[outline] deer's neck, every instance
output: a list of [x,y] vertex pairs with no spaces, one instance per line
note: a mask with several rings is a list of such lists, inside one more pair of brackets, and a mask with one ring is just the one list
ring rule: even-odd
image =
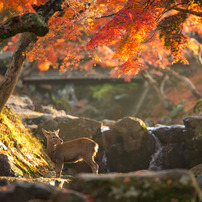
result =
[[52,142],[48,141],[47,144],[47,152],[50,158],[54,158],[54,155],[56,151],[56,144],[57,146],[56,142],[54,145]]

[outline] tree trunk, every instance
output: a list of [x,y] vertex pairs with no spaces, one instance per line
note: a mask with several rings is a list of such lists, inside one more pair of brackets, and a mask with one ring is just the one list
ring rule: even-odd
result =
[[21,34],[17,43],[8,69],[5,75],[4,79],[0,85],[0,112],[1,112],[10,95],[12,94],[17,82],[25,60],[26,56],[25,51],[28,46],[30,43],[30,42],[34,41],[33,34],[29,33],[23,33],[25,34]]
[[142,70],[141,73],[142,77],[152,86],[160,100],[163,105],[166,109],[171,110],[173,106],[172,102],[163,94],[162,93],[158,84],[152,77],[147,70]]
[[16,17],[12,18],[12,20],[8,20],[0,25],[0,30],[2,30],[2,33],[0,33],[0,41],[6,38],[14,35],[20,32],[26,32],[21,34],[17,43],[8,69],[3,80],[0,85],[0,114],[2,110],[9,97],[13,92],[20,75],[24,62],[26,58],[26,50],[30,43],[36,41],[36,35],[43,36],[47,34],[48,28],[47,24],[52,15],[58,11],[62,11],[61,7],[64,0],[48,0],[45,4],[38,6],[32,5],[38,15],[31,13]]
[[162,81],[160,85],[160,88],[161,94],[165,96],[164,91],[164,87],[167,80],[169,78],[167,74],[164,74]]
[[144,86],[144,90],[143,90],[142,94],[141,94],[137,104],[134,108],[135,109],[130,110],[132,111],[131,115],[132,113],[132,117],[133,115],[134,117],[137,116],[137,115],[141,108],[143,104],[147,94],[150,88],[147,81],[146,81]]

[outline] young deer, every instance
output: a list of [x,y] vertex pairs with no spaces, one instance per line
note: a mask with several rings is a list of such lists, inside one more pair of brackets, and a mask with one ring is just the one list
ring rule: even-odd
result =
[[50,158],[55,164],[56,177],[60,177],[63,166],[65,162],[68,163],[74,163],[83,160],[87,163],[88,163],[91,168],[93,173],[98,174],[98,170],[99,166],[95,163],[94,158],[98,150],[98,144],[92,140],[84,137],[68,141],[63,142],[63,140],[58,136],[59,132],[59,129],[55,131],[46,131],[46,130],[42,128],[42,133],[46,136],[47,140],[47,149],[48,155]]

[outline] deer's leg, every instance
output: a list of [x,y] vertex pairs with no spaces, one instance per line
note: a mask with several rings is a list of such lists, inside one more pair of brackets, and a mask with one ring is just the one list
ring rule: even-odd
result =
[[61,162],[57,162],[55,167],[56,177],[56,178],[60,178],[63,167],[63,163]]
[[90,157],[83,158],[85,162],[89,164],[92,170],[92,171],[94,174],[98,174],[98,170],[99,168],[98,164],[94,161],[94,157],[90,156]]
[[93,174],[94,172],[97,176],[98,175],[98,171],[99,167],[97,163],[94,162],[94,164],[92,168]]

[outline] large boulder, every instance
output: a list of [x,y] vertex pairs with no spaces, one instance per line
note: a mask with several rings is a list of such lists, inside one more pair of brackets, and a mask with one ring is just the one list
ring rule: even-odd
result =
[[[29,97],[25,96],[20,96],[22,97],[12,95],[8,100],[6,104],[6,106],[10,108],[21,117],[21,119],[26,128],[30,128],[33,132],[35,135],[35,129],[36,131],[38,125],[46,121],[53,119],[54,117],[61,116],[65,116],[66,114],[64,110],[61,110],[59,111],[55,109],[51,105],[47,106],[35,105],[31,99]],[[41,139],[40,135],[39,137],[38,135],[37,138]]]
[[1,179],[0,181],[0,189],[5,191],[0,191],[0,201],[5,202],[18,202],[37,201],[41,201],[60,202],[64,202],[68,201],[77,202],[88,202],[87,198],[83,195],[73,190],[63,191],[53,186],[43,183],[38,182],[34,183],[32,183],[24,181],[16,181],[16,182],[11,184],[11,185],[5,183],[1,183],[2,181]]
[[181,125],[173,125],[169,126],[163,125],[158,125],[152,129],[152,133],[157,136],[157,137],[163,145],[169,144],[174,142],[177,143],[181,143],[186,138],[184,133],[183,132],[185,128],[185,126]]
[[185,164],[185,168],[191,168],[199,164],[202,164],[202,146],[201,148],[202,142],[202,116],[191,116],[183,119],[183,120],[185,127],[184,133],[185,133],[186,138],[184,141],[184,154]]
[[154,127],[151,131],[159,140],[161,144],[162,159],[161,160],[162,169],[184,168],[189,169],[193,167],[198,164],[202,164],[202,151],[201,147],[202,143],[202,116],[194,116],[192,117],[188,117],[183,119],[185,125],[176,125],[166,126],[162,125]]
[[115,124],[110,127],[113,132],[114,133],[116,134],[116,138],[120,138],[123,140],[123,144],[124,150],[128,152],[136,150],[139,150],[141,147],[142,141],[146,134],[147,136],[148,132],[148,131],[144,122],[140,119],[133,117],[125,117],[125,118],[118,120]]
[[185,141],[184,142],[184,152],[186,164],[187,167],[190,168],[198,164],[201,164],[202,162],[202,157],[201,159],[202,153],[202,146],[201,148],[202,142],[202,116],[193,116],[191,117],[187,117],[183,119],[185,126],[186,130],[185,131],[187,137]]
[[161,171],[157,172],[145,171],[141,172],[141,171],[131,173],[121,174],[116,173],[98,176],[90,174],[80,174],[70,182],[67,186],[71,189],[75,190],[89,196],[91,200],[97,202],[102,201],[109,202],[113,201],[120,202],[128,201],[129,202],[152,201],[159,202],[176,201],[200,201],[201,197],[200,189],[199,188],[194,177],[191,172],[184,170],[169,170],[167,171]]
[[75,139],[81,137],[86,137],[93,138],[98,133],[100,133],[101,129],[101,122],[100,122],[90,119],[82,117],[78,117],[69,115],[65,116],[63,116],[57,117],[51,120],[46,121],[42,123],[38,126],[37,133],[42,133],[41,129],[43,128],[47,130],[53,131],[54,130],[60,129],[59,136],[64,140],[70,140]]
[[161,168],[164,169],[183,168],[184,168],[185,164],[184,155],[184,142],[186,139],[186,134],[184,134],[184,131],[185,127],[181,125],[177,125],[169,126],[159,125],[161,126],[154,127],[151,131],[159,140],[161,144],[161,148],[160,148],[162,153],[161,157]]
[[98,155],[98,163],[100,166],[100,172],[128,172],[137,170],[142,169],[146,169],[149,167],[149,163],[151,159],[151,157],[155,150],[155,143],[153,137],[149,133],[143,121],[137,118],[131,117],[126,117],[119,120],[114,123],[111,123],[108,129],[103,128],[102,132],[101,137],[96,136],[95,140],[99,143],[100,147],[100,151]]
[[202,131],[202,116],[189,116],[191,117],[187,117],[183,119],[184,124],[186,128],[195,130],[199,132]]

